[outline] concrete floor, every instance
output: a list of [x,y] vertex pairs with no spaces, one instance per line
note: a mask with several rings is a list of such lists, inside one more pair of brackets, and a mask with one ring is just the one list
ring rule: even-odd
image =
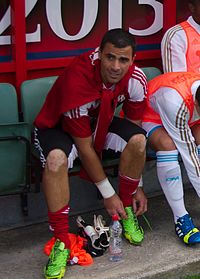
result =
[[[102,279],[175,279],[184,278],[185,275],[191,274],[200,273],[200,246],[190,247],[183,245],[174,233],[174,226],[171,212],[163,196],[149,198],[149,209],[147,215],[153,229],[154,230],[150,230],[141,217],[139,219],[145,231],[145,239],[141,246],[132,246],[123,240],[123,262],[117,263],[110,263],[106,252],[103,256],[94,259],[94,263],[92,265],[85,267],[77,265],[69,266],[64,278],[73,279],[85,279],[89,278]],[[0,268],[1,274],[0,278],[5,279],[38,279],[43,278],[43,267],[47,261],[47,257],[43,252],[43,247],[46,241],[51,238],[51,234],[48,229],[48,224],[45,222],[42,223],[0,232]],[[195,224],[200,228],[200,206],[199,199],[192,189],[188,189],[185,196],[187,208],[193,218]],[[92,219],[93,213],[92,214],[83,216],[89,223]],[[72,228],[75,228],[75,217],[71,217],[70,223]],[[106,212],[103,217],[107,218]]]

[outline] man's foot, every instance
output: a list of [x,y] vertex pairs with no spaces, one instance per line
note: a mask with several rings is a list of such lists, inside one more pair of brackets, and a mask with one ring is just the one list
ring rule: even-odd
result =
[[57,239],[53,247],[47,264],[45,268],[44,269],[44,274],[46,279],[60,279],[64,277],[65,272],[68,258],[69,258],[70,252],[68,249],[65,249],[65,244],[58,239]]
[[188,213],[185,215],[179,218],[175,224],[175,229],[176,233],[181,240],[186,244],[193,244],[200,243],[200,231],[195,227],[191,218]]
[[126,219],[122,219],[121,221],[123,228],[123,234],[124,236],[131,244],[140,245],[144,238],[144,232],[141,226],[140,227],[137,218],[132,209],[132,207],[125,207],[125,210],[127,214],[128,218]]

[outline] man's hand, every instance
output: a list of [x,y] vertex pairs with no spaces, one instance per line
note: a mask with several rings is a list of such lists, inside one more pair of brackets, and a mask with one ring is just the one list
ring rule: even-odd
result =
[[133,208],[134,213],[135,211],[136,216],[141,215],[145,212],[147,211],[147,199],[142,188],[140,187],[138,187],[137,191],[133,196],[133,203],[132,201]]
[[125,213],[124,207],[120,199],[117,194],[115,194],[111,197],[106,199],[104,199],[104,203],[105,207],[111,217],[113,215],[118,215],[122,218],[127,218],[126,211]]

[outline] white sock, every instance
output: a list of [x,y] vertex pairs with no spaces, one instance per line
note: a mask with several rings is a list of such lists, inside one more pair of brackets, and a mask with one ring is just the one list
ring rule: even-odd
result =
[[185,208],[184,199],[183,186],[180,166],[178,160],[178,153],[177,149],[172,151],[159,151],[156,153],[157,157],[157,173],[159,181],[168,202],[172,210],[174,217],[174,221],[176,222],[178,218],[183,216],[188,213]]

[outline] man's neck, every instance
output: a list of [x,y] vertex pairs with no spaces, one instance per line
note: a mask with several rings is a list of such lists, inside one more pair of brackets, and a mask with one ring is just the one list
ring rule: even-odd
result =
[[200,30],[200,25],[195,19],[193,16],[191,16],[188,18],[188,22],[197,30]]
[[103,89],[113,90],[111,91],[113,91],[115,87],[115,84],[109,83],[104,84],[103,82]]

